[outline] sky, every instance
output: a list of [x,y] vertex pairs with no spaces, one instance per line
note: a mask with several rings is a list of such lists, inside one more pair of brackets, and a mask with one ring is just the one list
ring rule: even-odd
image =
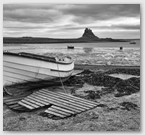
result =
[[85,28],[90,28],[97,37],[104,38],[114,38],[125,39],[140,38],[140,4],[50,4],[46,3],[40,4],[32,4],[3,4],[3,37],[16,37],[29,36],[36,37],[59,38],[76,38],[81,37],[83,33]]

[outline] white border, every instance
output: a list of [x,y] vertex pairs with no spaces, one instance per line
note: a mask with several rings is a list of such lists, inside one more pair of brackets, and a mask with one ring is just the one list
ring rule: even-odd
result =
[[[3,67],[2,65],[3,61],[3,39],[3,31],[2,33],[3,25],[3,4],[12,3],[10,4],[17,3],[63,3],[61,4],[65,3],[72,4],[70,3],[83,4],[122,4],[141,4],[141,94],[141,132],[129,132],[131,133],[125,132],[86,132],[47,132],[3,132],[3,93],[3,89],[2,85],[0,85],[1,87],[1,91],[0,89],[1,94],[0,101],[0,134],[35,134],[50,134],[48,135],[55,134],[94,134],[98,134],[96,135],[102,134],[106,135],[107,134],[128,134],[130,135],[135,134],[144,134],[145,132],[145,131],[143,126],[145,122],[144,113],[145,115],[144,106],[145,103],[144,98],[144,93],[145,89],[143,81],[145,80],[145,74],[143,71],[145,62],[144,61],[145,53],[144,36],[144,17],[145,9],[144,11],[145,5],[145,1],[143,0],[1,0],[0,3],[0,20],[1,18],[0,25],[0,39],[1,37],[0,44],[1,49],[0,58],[0,69],[4,68]],[[2,84],[2,82],[3,70],[0,70],[0,77],[1,81],[0,84]]]

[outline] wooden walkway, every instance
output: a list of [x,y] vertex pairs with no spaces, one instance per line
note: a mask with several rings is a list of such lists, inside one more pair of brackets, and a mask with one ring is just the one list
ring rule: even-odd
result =
[[5,104],[11,109],[18,111],[28,111],[29,109],[25,107],[18,104],[18,102],[22,100],[22,99],[26,97],[26,95],[23,95],[15,97],[11,96],[7,96],[3,98],[3,103]]
[[97,106],[97,103],[77,97],[73,96],[72,95],[60,92],[53,92],[46,89],[42,89],[26,97],[20,101],[19,100],[18,104],[27,108],[31,110],[40,108],[45,106],[46,108],[48,105],[48,109],[45,110],[45,113],[51,114],[55,116],[57,116],[63,118],[74,115],[93,108]]

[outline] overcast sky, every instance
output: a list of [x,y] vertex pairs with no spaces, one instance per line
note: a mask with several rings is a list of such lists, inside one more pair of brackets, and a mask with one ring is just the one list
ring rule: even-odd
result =
[[31,36],[35,37],[64,38],[76,38],[82,36],[83,32],[86,27],[91,28],[95,35],[101,38],[109,37],[114,38],[140,38],[140,5],[136,4],[136,5],[131,4],[125,5],[127,4],[120,4],[116,5],[110,4],[106,4],[102,5],[98,4],[82,4],[84,5],[78,4],[3,4],[3,36],[12,37]]

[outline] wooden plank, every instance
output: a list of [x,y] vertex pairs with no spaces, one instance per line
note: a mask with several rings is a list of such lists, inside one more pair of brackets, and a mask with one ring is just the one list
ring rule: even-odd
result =
[[99,105],[95,102],[91,101],[81,98],[68,94],[60,92],[56,92],[63,95],[66,95],[75,99],[78,99],[85,102],[89,103],[93,105]]
[[49,110],[47,110],[44,112],[51,114],[62,118],[67,117],[61,114],[59,114]]
[[[78,102],[72,99],[65,97],[67,96],[61,96],[59,93],[59,95],[53,92],[43,91],[39,91],[35,93],[42,93],[48,95],[52,95],[50,96],[56,97],[60,99],[64,100],[75,103],[79,103]],[[81,105],[83,105],[82,103]],[[86,105],[86,107],[87,107],[87,106]]]
[[[52,94],[51,96],[46,94],[40,93],[39,94],[39,96],[42,95],[44,99],[45,98],[49,98],[53,100],[56,100],[62,103],[65,103],[71,105],[77,109],[80,110],[84,110],[89,109],[87,107],[83,107],[79,105],[69,102],[65,100],[59,99],[56,97],[55,98]],[[34,93],[37,94],[38,94],[38,93]]]
[[19,98],[26,97],[26,95],[24,96],[20,95],[22,96],[9,96],[3,97],[3,100],[15,99]]
[[[21,106],[18,104],[12,104],[14,105],[10,105],[8,106],[13,108],[14,107]],[[23,107],[22,105],[21,107]]]
[[39,103],[46,105],[50,105],[50,103],[46,102],[43,101],[38,98],[34,97],[32,97],[31,95],[27,97],[27,99],[31,99]]
[[72,106],[71,106],[67,104],[58,102],[59,101],[53,100],[45,99],[40,96],[41,97],[37,97],[32,95],[30,96],[37,98],[41,100],[49,103],[50,105],[50,103],[56,105],[67,109],[75,112],[80,112],[82,111],[78,110]]
[[30,109],[26,108],[23,106],[18,106],[14,107],[9,107],[12,109],[19,111],[30,111]]
[[29,111],[25,109],[28,109],[23,107],[17,106],[19,107],[11,108],[18,111]]
[[68,110],[64,108],[53,105],[52,104],[51,108],[57,109],[62,111],[65,112],[72,114],[76,114],[72,111]]
[[51,91],[49,91],[45,89],[43,89],[43,91],[51,93],[59,96],[60,97],[72,100],[76,101],[80,103],[82,103],[86,106],[88,107],[89,106],[96,106],[97,104],[96,102],[94,105],[94,102],[91,102],[91,103],[87,100],[81,98],[77,98],[77,97],[71,95],[71,96],[68,94],[64,94],[61,92],[57,93],[59,92],[55,93]]
[[25,97],[25,101],[27,101],[35,104],[41,107],[45,106],[45,105],[37,102],[33,100],[26,98]]
[[47,96],[48,97],[52,99],[52,98],[58,100],[58,101],[70,104],[83,109],[88,109],[90,108],[77,104],[77,102],[73,102],[70,100],[62,99],[58,98],[60,97],[54,94],[48,93],[41,91],[42,92],[38,91],[40,92],[35,92],[41,95]]
[[[98,105],[96,104],[98,103],[94,102],[81,98],[68,94],[60,92],[56,92],[58,93],[55,93],[56,94],[60,96],[66,96],[64,97],[68,98],[79,101],[83,103],[85,102],[86,104],[91,105],[96,105],[94,104]],[[43,89],[44,91],[52,93],[53,93],[55,92],[53,92],[45,89]]]
[[[59,106],[74,112],[75,114],[76,110],[74,110],[74,109],[69,107],[68,109],[68,105],[65,105],[65,106],[59,103],[54,102],[54,104],[58,105]],[[47,99],[44,99],[40,97],[34,97],[37,99],[44,102],[45,100],[45,103],[49,103],[51,106],[52,102],[51,100],[51,104]],[[33,96],[32,94],[31,96]]]
[[2,102],[4,102],[4,103],[17,102],[23,99],[12,99],[10,100],[6,101],[8,100]]
[[[41,97],[45,99],[49,100],[49,102],[54,102],[51,104],[55,104],[56,102],[59,103],[66,105],[69,105],[71,108],[81,111],[85,109],[80,108],[69,103],[62,100],[63,101],[58,100],[60,99],[54,98],[51,96],[47,96],[44,94],[43,96],[39,94],[39,95],[40,98]],[[37,97],[38,95],[34,95]]]
[[50,107],[51,108],[49,108],[46,110],[52,111],[56,113],[58,113],[65,116],[70,116],[72,114],[64,112],[61,111]]
[[7,102],[9,102],[18,100],[22,100],[21,99],[26,97],[25,95],[24,97],[20,97],[18,98],[14,97],[7,99],[2,100],[6,103]]
[[27,110],[25,109],[29,110],[23,106],[22,106],[18,104],[14,104],[12,105],[7,106],[12,109],[19,110],[23,109],[24,111],[24,109]]
[[96,104],[98,103],[91,101],[78,97],[74,96],[70,94],[59,92],[57,92],[58,94],[65,95],[71,98],[78,99],[80,101],[86,102],[86,103],[94,105],[98,105]]
[[25,100],[26,99],[21,100],[20,102],[26,103],[26,104],[31,106],[35,108],[38,108],[41,107],[37,105]]
[[19,102],[21,100],[17,101],[13,101],[5,103],[7,105],[15,104]]
[[17,103],[31,110],[34,109],[35,109],[35,108],[22,102]]
[[[78,99],[74,99],[72,96],[71,98],[66,96],[67,95],[56,94],[55,92],[55,94],[58,98],[63,99],[70,101],[74,103],[78,103],[76,104],[81,105],[89,108],[92,107],[97,106],[93,104],[94,105],[84,102],[83,100],[82,102],[80,98],[80,100]],[[53,94],[53,93],[49,91],[50,92],[46,91],[44,91],[42,92],[49,93]]]

